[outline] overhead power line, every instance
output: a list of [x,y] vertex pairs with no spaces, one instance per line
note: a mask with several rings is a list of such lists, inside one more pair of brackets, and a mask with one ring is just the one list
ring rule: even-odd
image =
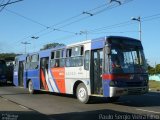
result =
[[[69,31],[55,28],[51,27],[48,26],[41,23],[37,21],[27,17],[16,12],[8,9],[5,9],[6,11],[18,16],[23,18],[29,21],[39,25],[43,27],[44,27],[46,28],[42,30],[37,33],[34,34],[36,34],[40,33],[48,29],[50,29],[52,30],[48,33],[55,31],[59,31],[67,33],[76,34],[76,33]],[[27,37],[27,38],[31,38],[29,37],[31,36]],[[76,17],[75,15],[73,18]],[[79,15],[78,14],[78,16],[79,16]],[[59,24],[60,24],[60,23],[59,22]],[[58,24],[57,23],[57,25],[58,25]]]
[[[119,3],[118,5],[115,1],[114,3],[111,4],[113,5],[109,5],[105,4],[99,6],[87,11],[83,12],[72,17],[68,18],[53,25],[48,27],[47,29],[44,29],[36,33],[40,33],[45,31],[46,30],[48,30],[48,28],[52,28],[52,29],[51,31],[47,32],[46,33],[46,35],[54,31],[58,30],[61,31],[61,32],[64,30],[59,30],[60,29],[73,24],[88,18],[96,15],[107,10],[108,9],[112,9],[113,6],[114,8],[119,6]],[[124,2],[122,2],[122,4],[127,3],[132,1],[134,0],[124,0]],[[89,16],[84,16],[86,17],[78,18],[81,16],[85,14],[83,13],[88,13]],[[30,36],[34,36],[32,35],[34,34],[30,35]],[[44,36],[45,34],[41,35]],[[106,8],[106,9],[103,8],[107,7]],[[54,29],[56,29],[56,30],[52,30]],[[92,12],[94,13],[89,13]],[[55,27],[58,26],[60,27]],[[59,26],[60,25],[62,26]]]
[[[83,12],[82,13],[69,18],[62,21],[58,23],[48,27],[40,31],[35,33],[35,34],[30,35],[18,41],[19,42],[25,39],[27,39],[35,35],[36,34],[36,36],[40,36],[38,37],[44,36],[54,31],[58,31],[72,33],[75,35],[77,35],[77,33],[72,32],[60,29],[65,27],[73,24],[86,19],[90,17],[95,16],[95,15],[100,14],[100,13],[105,11],[119,6],[120,5],[115,2],[114,1],[111,5],[109,4],[110,5],[104,4],[90,10]],[[48,30],[51,29],[51,31],[45,33],[40,35],[37,35],[38,34],[47,30]],[[124,2],[122,2],[122,4],[127,3],[132,1],[134,0],[124,0]],[[89,16],[81,17],[82,16],[86,15],[83,13],[88,13]],[[80,17],[82,18],[79,18]],[[57,26],[59,27],[56,27]]]
[[7,5],[11,0],[7,0],[9,1],[3,6],[2,7],[0,11],[1,12]]
[[47,29],[50,27],[48,26],[47,26],[37,21],[30,18],[26,17],[25,16],[11,10],[7,9],[5,9],[6,11],[18,16],[23,18],[34,23],[46,28]]
[[6,0],[1,0],[0,5],[5,1]]
[[[71,22],[65,24],[61,23],[62,25],[56,28],[59,29],[60,29],[73,24],[86,19],[90,17],[94,16],[101,13],[102,12],[106,11],[107,10],[112,9],[119,6],[119,3],[117,6],[117,3],[113,3],[112,5],[108,5],[108,6],[105,4],[99,6],[90,10],[83,12],[80,14],[76,16],[78,17],[77,18],[80,16],[84,14],[90,15],[88,16],[87,16],[77,19],[73,21],[70,20],[72,20],[74,18],[76,18],[76,17],[70,18],[72,19],[68,19],[67,23],[69,21],[72,21]],[[134,0],[123,0],[125,1],[121,3],[124,4],[125,4],[130,2]],[[46,35],[54,31],[48,31],[50,32],[45,32],[47,33],[42,35],[42,36]],[[104,9],[100,10],[98,9],[102,8]],[[106,7],[105,10],[103,7]],[[97,8],[98,10],[98,11],[96,10]],[[93,12],[93,13],[90,12],[94,11]],[[56,24],[55,25],[56,27]]]
[[[114,29],[112,28],[122,27],[127,25],[136,24],[135,22],[129,21],[126,21],[118,23],[112,25],[104,26],[106,27],[97,28],[92,30],[88,30],[87,33],[90,34],[95,34],[110,33],[119,33],[134,32],[139,32],[137,31],[127,31],[113,32],[106,32],[108,31],[100,32],[100,31],[108,29]],[[145,22],[153,20],[160,19],[160,13],[156,14],[154,14],[149,16],[143,17],[141,17],[143,23],[144,22]],[[58,40],[62,40],[72,38],[76,36],[77,35],[81,35],[79,33],[81,32],[76,32],[79,34],[75,34],[71,36],[68,36],[60,38],[55,39],[55,41]],[[81,34],[82,36],[82,31]]]
[[[0,10],[1,13],[3,9],[8,5],[22,1],[24,0],[19,0],[11,2],[10,1],[12,0],[8,0],[8,2],[4,4],[0,4],[0,7],[2,7]],[[3,0],[1,3],[3,3],[5,1]]]
[[[119,27],[127,26],[128,25],[135,24],[135,22],[128,21],[122,22],[115,24],[111,25],[96,29],[88,31],[87,30],[88,34],[95,34],[110,33],[120,33],[133,32],[137,32],[135,31],[129,31],[115,32],[110,32],[104,31],[106,32],[99,32],[103,30],[103,31],[107,29],[111,29]],[[143,17],[142,16],[143,21],[141,22],[151,21],[149,20],[159,19],[160,18],[160,14],[154,14],[154,15]],[[72,32],[74,35],[73,36],[77,35],[82,35],[82,33],[80,34],[80,32],[74,32],[76,33]],[[48,34],[48,32],[43,34],[39,35],[41,36],[45,36],[44,35]],[[51,30],[50,33],[52,32]]]
[[105,33],[103,34],[108,33],[134,33],[139,31],[106,31],[104,32],[88,32],[88,34],[102,34]]
[[[4,4],[0,5],[0,7],[8,5],[22,1],[24,0],[16,0],[18,1],[8,2]],[[10,1],[11,0],[9,0],[9,1]]]
[[[133,1],[134,0],[124,0],[123,2],[121,1],[120,3],[122,4],[117,4],[118,2],[112,2],[110,3],[111,5],[98,11],[97,10],[94,14],[96,15],[101,13],[107,10],[110,10],[119,6],[127,4]],[[119,0],[117,0],[117,1],[118,1]],[[111,4],[111,3],[112,3],[113,4]]]
[[[109,29],[111,29],[125,26],[133,24],[135,24],[135,22],[133,22],[129,20],[130,21],[126,21],[111,25],[105,26],[98,28],[90,30],[87,32],[92,32],[103,31]],[[144,22],[152,20],[159,19],[160,17],[160,13],[156,14],[144,17],[141,18],[141,21]]]
[[150,21],[155,19],[159,19],[160,17],[160,13],[156,14],[150,16],[144,17],[142,18],[142,22],[146,21]]

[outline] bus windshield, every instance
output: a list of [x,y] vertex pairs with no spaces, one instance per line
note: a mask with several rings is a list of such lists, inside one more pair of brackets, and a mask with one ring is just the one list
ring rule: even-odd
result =
[[145,59],[142,46],[129,45],[123,44],[114,44],[116,45],[111,45],[111,54],[110,58],[111,62],[109,63],[111,63],[110,68],[112,69],[110,69],[112,73],[146,73],[147,68],[146,65]]

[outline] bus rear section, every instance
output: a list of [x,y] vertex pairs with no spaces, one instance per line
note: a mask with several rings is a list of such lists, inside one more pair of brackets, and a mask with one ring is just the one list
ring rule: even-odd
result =
[[148,78],[146,61],[144,56],[143,49],[141,42],[138,40],[122,37],[108,37],[106,43],[104,50],[105,59],[104,66],[104,71],[102,76],[103,90],[103,95],[110,98],[119,97],[123,95],[137,95],[144,94],[148,92]]
[[13,73],[13,84],[16,86],[24,87],[24,82],[26,78],[27,73],[26,75],[25,69],[26,65],[25,66],[26,62],[26,55],[19,55],[21,56],[17,56],[15,59],[15,63]]
[[7,69],[6,62],[4,60],[0,60],[0,83],[2,83],[6,84],[7,82]]

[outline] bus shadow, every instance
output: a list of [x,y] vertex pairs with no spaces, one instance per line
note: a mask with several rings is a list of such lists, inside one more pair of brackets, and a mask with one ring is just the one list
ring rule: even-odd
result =
[[[160,97],[160,92],[149,92],[148,94],[142,95],[126,96],[119,97],[121,98],[115,102],[109,101],[107,98],[103,97],[94,97],[92,96],[90,100],[89,104],[104,104],[111,103],[119,105],[127,106],[138,107],[145,107],[160,106],[160,101],[159,103]],[[20,95],[27,94],[29,95],[28,89],[22,89],[8,86],[4,86],[4,89],[2,86],[1,90],[2,88],[4,91],[2,91],[0,92],[0,96],[7,95]],[[38,91],[33,95],[39,95],[44,94],[53,96],[62,97],[63,100],[65,96],[65,99],[70,98],[76,100],[76,96],[68,94],[63,94],[51,92],[42,91]],[[9,87],[7,88],[6,88],[8,92],[9,93],[5,92],[5,91],[5,87]],[[77,100],[76,102],[78,102]]]
[[76,98],[76,96],[71,94],[65,94],[61,93],[49,92],[42,91],[38,91],[38,94],[46,94],[55,96],[62,97],[72,98]]
[[156,106],[160,106],[160,101],[159,103],[160,97],[160,92],[149,92],[148,94],[136,96],[130,96],[120,97],[122,98],[118,101],[113,104],[115,104],[127,106],[138,107],[149,107]]
[[0,92],[0,98],[1,96],[5,96],[16,95],[25,95],[30,93],[3,93],[1,94]]
[[[76,100],[77,100],[78,103],[77,97],[75,95],[69,94],[56,93],[52,92],[39,91],[38,90],[36,94],[43,94],[52,95],[58,97],[67,98],[65,99],[70,98]],[[104,97],[101,97],[91,96],[88,104],[100,104],[109,103],[113,103],[113,101],[111,101]]]

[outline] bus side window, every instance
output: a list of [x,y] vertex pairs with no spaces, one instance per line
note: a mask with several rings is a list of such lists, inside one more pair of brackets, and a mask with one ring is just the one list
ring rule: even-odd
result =
[[31,64],[30,66],[31,60],[31,56],[27,56],[26,60],[26,64],[25,67],[26,65],[25,69],[30,69]]
[[55,63],[54,67],[60,67],[59,64],[59,59],[55,59]]
[[71,63],[72,50],[72,48],[70,48],[66,50],[66,60],[65,61],[66,67],[71,67],[72,66]]
[[30,69],[38,69],[38,67],[39,55],[37,54],[33,55],[31,57],[31,64]]
[[67,49],[66,60],[66,67],[76,67],[83,66],[83,46],[75,46],[77,47],[72,47]]
[[65,65],[65,60],[64,56],[65,58],[64,53],[64,49],[60,50],[59,50],[51,52],[51,57],[50,64],[52,68],[59,67],[64,67]]
[[88,49],[87,51],[85,51],[84,66],[84,68],[85,70],[89,70],[90,58],[90,54]]

